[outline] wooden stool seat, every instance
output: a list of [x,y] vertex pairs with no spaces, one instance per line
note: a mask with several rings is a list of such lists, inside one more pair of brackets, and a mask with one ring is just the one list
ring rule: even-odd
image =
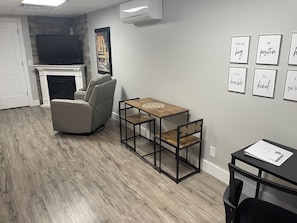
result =
[[[198,137],[191,135],[185,137],[180,139],[179,143],[179,147],[178,145],[177,146],[178,140],[177,141],[178,136],[176,128],[175,130],[167,131],[169,132],[162,133],[162,141],[163,141],[169,144],[174,147],[178,147],[180,149],[182,149],[201,142],[201,139]],[[155,137],[159,139],[159,135],[158,135]]]
[[[141,113],[138,113],[134,114],[128,114],[127,113],[126,120],[132,124],[137,125],[147,122],[155,120],[154,119],[154,118],[146,114]],[[124,115],[123,117],[122,115],[122,119],[125,119]]]

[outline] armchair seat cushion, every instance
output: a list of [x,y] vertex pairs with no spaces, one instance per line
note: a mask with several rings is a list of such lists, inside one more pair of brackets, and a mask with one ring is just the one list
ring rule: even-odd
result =
[[234,222],[243,223],[290,223],[297,222],[297,215],[294,213],[266,201],[254,198],[247,198],[241,203],[237,209],[236,221]]

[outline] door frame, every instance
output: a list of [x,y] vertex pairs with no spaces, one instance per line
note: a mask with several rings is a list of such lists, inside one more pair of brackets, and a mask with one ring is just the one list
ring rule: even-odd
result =
[[[23,66],[23,70],[26,88],[27,90],[27,94],[28,98],[29,106],[33,106],[40,105],[39,99],[38,102],[33,100],[32,93],[31,84],[30,80],[28,62],[26,52],[24,37],[23,32],[22,19],[20,18],[12,18],[0,17],[0,22],[15,23],[17,26],[19,37],[19,43],[20,47],[21,55]],[[31,50],[31,45],[30,48]],[[32,55],[32,50],[31,53]]]

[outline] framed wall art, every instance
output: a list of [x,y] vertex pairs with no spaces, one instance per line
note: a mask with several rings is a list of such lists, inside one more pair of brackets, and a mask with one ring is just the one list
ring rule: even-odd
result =
[[278,35],[260,35],[259,37],[256,62],[258,64],[274,65],[278,65],[279,56],[281,43],[282,35],[280,34],[276,34]]
[[97,63],[97,67],[98,73],[103,74],[108,74],[112,75],[112,67],[111,52],[110,33],[110,27],[104,27],[106,28],[95,29],[96,39],[96,49]]
[[284,94],[284,99],[286,100],[297,101],[297,71],[295,70],[288,70],[287,73],[285,85]]
[[276,77],[276,70],[272,69],[255,69],[254,77],[253,90],[253,95],[265,97],[272,98],[274,97],[274,93]]
[[228,87],[228,91],[241,93],[245,93],[246,78],[247,68],[237,67],[230,67],[229,70],[229,76]]
[[250,36],[244,36],[240,37],[232,37],[231,40],[231,44],[230,59],[230,63],[237,63],[246,64],[248,61],[249,48],[250,40]]
[[288,62],[289,65],[297,65],[297,33],[293,33],[291,38],[291,42],[289,55]]

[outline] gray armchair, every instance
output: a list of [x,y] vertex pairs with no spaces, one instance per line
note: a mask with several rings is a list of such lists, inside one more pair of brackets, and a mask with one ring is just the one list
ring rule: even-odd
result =
[[63,99],[55,99],[51,100],[51,110],[53,126],[54,130],[61,132],[78,134],[95,132],[98,128],[104,127],[104,123],[111,117],[116,80],[112,79],[110,75],[101,75],[100,77],[95,79],[91,80],[86,91],[81,91],[75,92],[75,100]]

